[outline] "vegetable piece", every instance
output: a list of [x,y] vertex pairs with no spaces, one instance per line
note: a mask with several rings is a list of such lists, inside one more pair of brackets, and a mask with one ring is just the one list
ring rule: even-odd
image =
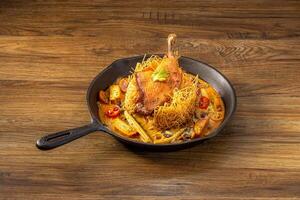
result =
[[209,98],[209,96],[206,90],[207,89],[201,88],[201,95],[205,97]]
[[127,90],[128,85],[128,81],[127,78],[122,78],[119,82],[119,86],[122,92],[125,93]]
[[201,136],[204,128],[207,126],[209,119],[208,117],[207,117],[203,119],[199,119],[198,122],[197,120],[194,126],[194,132],[195,136]]
[[180,136],[181,136],[181,135],[185,130],[185,128],[182,128],[180,129],[174,133],[171,137],[167,138],[163,138],[158,140],[154,140],[154,144],[162,144],[169,143],[175,140]]
[[223,110],[222,101],[220,97],[215,97],[214,100],[213,104],[214,104],[215,109],[219,112],[221,112]]
[[120,98],[121,96],[121,91],[119,85],[111,85],[109,88],[110,94],[109,99],[112,101],[114,101]]
[[148,135],[144,130],[134,118],[132,115],[130,115],[125,109],[124,114],[124,115],[127,121],[131,127],[141,135],[141,137],[142,141],[147,143],[150,142],[151,142],[151,138]]
[[217,92],[211,87],[208,87],[206,90],[213,104],[215,110],[219,111],[219,112],[223,110],[223,107],[221,98]]
[[101,103],[103,103],[108,104],[109,102],[108,96],[107,96],[105,91],[101,90],[99,93],[99,99]]
[[116,105],[115,105],[111,107],[105,111],[105,115],[110,118],[114,118],[120,115],[120,108]]
[[200,99],[199,106],[201,109],[207,109],[207,107],[208,107],[210,102],[209,98],[208,98],[204,96],[203,95]]
[[115,118],[112,122],[113,127],[119,131],[123,134],[127,136],[134,136],[137,132],[130,126],[124,121],[119,118]]
[[218,93],[211,87],[207,87],[209,88],[206,88],[207,93],[209,96],[210,97],[214,97],[218,96]]
[[191,139],[195,138],[196,136],[195,132],[193,130],[191,134]]
[[224,117],[224,112],[213,112],[210,116],[212,120],[217,121],[219,121],[223,119]]

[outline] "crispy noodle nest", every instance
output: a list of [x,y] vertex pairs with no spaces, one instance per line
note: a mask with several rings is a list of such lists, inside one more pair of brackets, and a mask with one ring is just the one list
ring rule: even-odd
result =
[[179,89],[175,89],[172,96],[170,104],[166,103],[163,106],[159,106],[155,109],[154,114],[154,118],[155,126],[161,129],[169,129],[175,127],[180,127],[192,120],[196,100],[197,96],[197,88],[195,84]]

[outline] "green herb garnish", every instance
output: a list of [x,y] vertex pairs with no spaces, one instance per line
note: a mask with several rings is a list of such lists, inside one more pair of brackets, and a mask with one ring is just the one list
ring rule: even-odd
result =
[[164,65],[160,64],[155,70],[152,75],[152,80],[155,81],[164,81],[168,78],[169,74],[167,70],[165,69]]

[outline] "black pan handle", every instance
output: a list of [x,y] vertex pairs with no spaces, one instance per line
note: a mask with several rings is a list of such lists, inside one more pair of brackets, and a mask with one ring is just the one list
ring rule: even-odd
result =
[[81,137],[86,135],[92,132],[105,129],[104,127],[98,125],[97,123],[93,122],[91,124],[76,128],[63,131],[47,135],[37,140],[36,145],[39,149],[43,150],[47,150],[52,149],[70,142]]

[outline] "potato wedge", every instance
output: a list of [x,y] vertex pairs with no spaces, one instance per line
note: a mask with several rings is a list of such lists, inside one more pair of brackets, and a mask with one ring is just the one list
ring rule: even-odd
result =
[[120,98],[121,96],[121,91],[119,85],[111,85],[109,88],[110,93],[109,98],[111,101],[114,101]]
[[115,118],[114,120],[113,118],[112,125],[115,129],[119,131],[123,134],[127,136],[132,136],[138,132],[136,131],[129,125],[124,121],[119,118]]
[[201,136],[204,129],[207,125],[209,120],[209,117],[205,117],[207,118],[200,119],[197,121],[196,122],[194,126],[194,131],[195,137],[197,136]]

